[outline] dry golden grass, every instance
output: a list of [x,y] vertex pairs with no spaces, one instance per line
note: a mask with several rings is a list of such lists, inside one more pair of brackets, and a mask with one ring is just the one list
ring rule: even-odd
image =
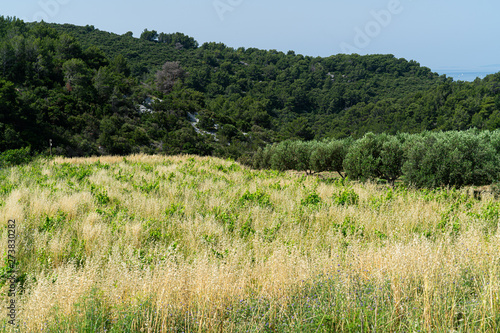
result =
[[[84,297],[97,298],[110,322],[118,322],[126,310],[148,303],[159,315],[130,321],[131,332],[154,327],[156,331],[218,331],[237,332],[245,328],[260,332],[268,325],[286,322],[288,326],[274,329],[280,331],[321,331],[326,321],[314,318],[292,298],[315,284],[331,280],[330,290],[320,297],[326,303],[337,303],[341,315],[325,309],[338,331],[357,331],[364,326],[348,326],[348,317],[362,325],[364,316],[369,316],[364,331],[500,331],[500,235],[498,231],[498,203],[488,196],[479,201],[469,197],[466,190],[426,192],[402,189],[393,191],[373,184],[340,184],[340,180],[323,181],[315,177],[303,177],[288,173],[250,170],[231,161],[191,156],[174,157],[135,155],[130,157],[60,158],[11,170],[10,180],[19,186],[1,198],[5,202],[0,208],[2,223],[13,216],[18,222],[18,258],[21,270],[26,273],[25,291],[18,299],[18,321],[22,332],[36,332],[62,325],[58,321],[89,311],[90,305],[81,307]],[[236,316],[237,307],[263,298],[270,303],[264,310],[255,305],[244,319]],[[335,198],[343,191],[351,191],[360,196],[357,203],[336,204]],[[322,202],[308,204],[305,200],[314,193]],[[6,248],[7,232],[3,229],[0,245]],[[310,320],[317,320],[313,330],[303,326]],[[86,168],[90,171],[79,179],[78,173]],[[1,289],[4,298],[7,285]]]

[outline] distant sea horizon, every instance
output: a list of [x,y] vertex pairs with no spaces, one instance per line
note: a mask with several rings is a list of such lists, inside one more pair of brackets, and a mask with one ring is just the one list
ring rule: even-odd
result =
[[500,68],[493,68],[491,69],[483,68],[478,70],[462,69],[441,69],[433,70],[431,71],[436,72],[441,75],[446,74],[447,77],[452,77],[454,81],[467,81],[471,82],[478,78],[483,79],[488,75],[498,73],[500,70]]

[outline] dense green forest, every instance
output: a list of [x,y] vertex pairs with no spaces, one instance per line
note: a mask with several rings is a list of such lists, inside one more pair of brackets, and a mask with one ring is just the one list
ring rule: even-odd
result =
[[265,145],[290,139],[310,140],[359,138],[368,132],[394,134],[402,132],[419,133],[423,131],[464,130],[471,128],[494,130],[500,127],[500,73],[472,82],[457,82],[433,72],[415,61],[398,59],[391,55],[337,55],[325,58],[251,48],[232,48],[220,43],[207,43],[200,45],[192,38],[181,33],[167,34],[145,29],[139,39],[129,33],[119,35],[98,30],[91,26],[83,27],[42,23],[26,23],[15,18],[0,17],[0,151],[30,146],[32,152],[48,152],[51,139],[54,154],[81,156],[100,154],[127,154],[136,152],[178,154],[189,153],[237,158],[254,152]]

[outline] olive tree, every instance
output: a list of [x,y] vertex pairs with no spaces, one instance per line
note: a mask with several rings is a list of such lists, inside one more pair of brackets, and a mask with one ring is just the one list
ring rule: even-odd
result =
[[494,142],[496,136],[487,131],[481,132],[474,130],[463,132],[454,131],[450,132],[425,133],[410,140],[405,143],[406,159],[403,168],[406,181],[410,184],[419,187],[451,186],[486,185],[498,179],[500,161]]
[[401,143],[397,137],[382,134],[376,135],[372,133],[367,133],[363,138],[356,141],[351,145],[343,163],[346,174],[351,178],[364,180],[369,179],[375,179],[379,178],[388,181],[393,186],[395,182],[402,174],[402,167],[404,159],[403,149]]
[[327,141],[319,142],[314,148],[311,154],[311,167],[315,172],[332,171],[336,172],[343,178],[345,177],[342,172],[344,171],[343,167],[343,163],[345,158],[347,154],[350,143],[350,140],[333,140],[331,141]]

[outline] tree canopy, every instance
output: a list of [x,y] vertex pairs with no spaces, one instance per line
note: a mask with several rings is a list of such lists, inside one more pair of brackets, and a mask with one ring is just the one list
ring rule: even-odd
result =
[[398,59],[391,55],[336,55],[324,58],[252,48],[233,48],[220,43],[206,43],[199,45],[193,38],[178,32],[168,33],[145,29],[140,39],[129,33],[119,35],[105,32],[90,26],[83,27],[42,23],[25,23],[19,19],[0,17],[0,126],[3,130],[0,138],[1,150],[31,146],[33,151],[46,151],[48,139],[52,139],[58,153],[69,155],[139,152],[192,153],[242,158],[268,144],[288,140],[311,140],[361,138],[368,132],[394,134],[399,132],[418,133],[423,131],[464,130],[471,128],[494,130],[500,127],[500,73],[472,82],[457,82],[435,73],[412,60]]

